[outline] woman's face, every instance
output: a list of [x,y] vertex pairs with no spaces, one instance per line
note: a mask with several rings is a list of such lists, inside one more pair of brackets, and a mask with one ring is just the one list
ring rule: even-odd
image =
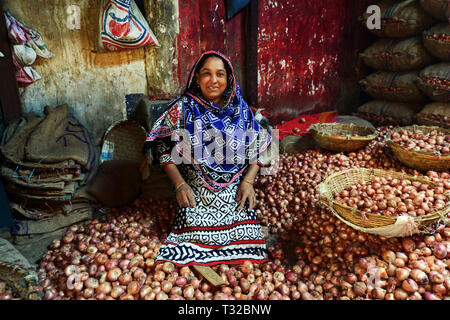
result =
[[225,90],[227,86],[227,75],[223,61],[217,57],[209,57],[196,75],[197,81],[202,93],[203,97],[210,101],[220,105],[222,104],[222,95]]

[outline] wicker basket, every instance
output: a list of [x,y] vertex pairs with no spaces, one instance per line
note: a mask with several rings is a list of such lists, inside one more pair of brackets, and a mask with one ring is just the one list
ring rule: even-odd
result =
[[[357,150],[363,148],[378,136],[378,131],[375,129],[351,124],[337,123],[324,123],[320,124],[314,124],[310,126],[308,130],[311,132],[314,139],[319,146],[325,149],[341,152],[342,151],[348,152]],[[352,136],[352,134],[357,134],[360,136]]]
[[[425,171],[431,170],[438,171],[443,171],[450,170],[450,155],[437,155],[433,153],[417,151],[410,151],[391,140],[391,133],[387,138],[386,142],[390,147],[395,157],[405,165],[414,169]],[[412,125],[414,126],[401,127],[394,130],[395,133],[405,129],[414,132],[420,130],[424,133],[427,133],[436,130],[450,134],[450,130],[441,128],[436,126],[422,126]]]
[[142,152],[146,138],[146,132],[144,128],[133,121],[124,120],[114,124],[108,128],[103,137],[101,145],[102,145],[102,161],[113,160],[129,160],[134,161],[140,165],[146,156]]
[[19,295],[21,299],[28,300],[42,300],[43,296],[43,292],[39,285],[37,275],[30,272],[23,268],[9,264],[10,263],[0,262],[0,281],[6,282],[8,286],[10,286],[12,290],[15,294]]
[[[396,223],[398,217],[392,217],[369,213],[365,213],[365,218],[360,210],[343,204],[334,200],[334,194],[339,193],[348,187],[356,184],[360,181],[371,181],[374,176],[383,177],[389,176],[399,179],[407,179],[413,181],[418,181],[437,188],[437,184],[423,177],[412,176],[397,172],[377,169],[354,168],[338,172],[327,177],[319,186],[321,197],[321,202],[328,207],[345,222],[349,222],[357,227],[366,228],[374,228],[390,226]],[[427,226],[440,220],[445,223],[449,220],[445,217],[450,211],[450,201],[448,201],[446,206],[443,210],[434,212],[420,217],[413,218],[414,222],[417,227],[419,232],[425,230]],[[449,193],[446,197],[450,197]]]

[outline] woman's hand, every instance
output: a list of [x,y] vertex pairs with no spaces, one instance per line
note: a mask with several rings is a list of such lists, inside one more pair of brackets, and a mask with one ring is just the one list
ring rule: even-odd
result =
[[194,196],[194,193],[192,189],[188,184],[184,183],[176,192],[176,197],[178,204],[182,207],[186,207],[195,208],[196,204]]
[[239,204],[238,210],[241,210],[244,206],[247,200],[249,201],[249,210],[252,211],[256,204],[256,194],[252,184],[245,182],[247,181],[242,181],[239,187],[236,200],[240,203]]

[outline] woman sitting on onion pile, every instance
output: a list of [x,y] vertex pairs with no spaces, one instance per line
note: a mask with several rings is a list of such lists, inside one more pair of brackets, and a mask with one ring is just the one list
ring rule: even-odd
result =
[[[243,99],[241,91],[237,83],[231,63],[225,56],[217,52],[210,51],[205,53],[197,60],[190,74],[185,92],[180,98],[176,99],[156,122],[148,136],[147,142],[152,142],[155,158],[159,160],[164,170],[173,183],[179,208],[171,232],[165,240],[156,259],[157,263],[169,261],[179,266],[196,265],[239,264],[246,260],[261,264],[267,260],[265,241],[254,209],[256,202],[255,192],[253,186],[254,180],[263,162],[263,152],[271,142],[269,134],[260,127],[247,103]],[[211,140],[215,147],[231,148],[234,156],[231,162],[228,153],[221,149],[223,157],[229,160],[220,159],[211,148]]]

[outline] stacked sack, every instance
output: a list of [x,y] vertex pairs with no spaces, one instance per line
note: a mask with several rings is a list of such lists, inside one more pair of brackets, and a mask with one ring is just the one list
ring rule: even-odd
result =
[[[381,11],[381,28],[370,30],[374,34],[381,38],[364,51],[361,56],[365,64],[376,71],[360,81],[364,91],[375,100],[368,102],[358,108],[358,115],[370,121],[375,125],[410,125],[416,122],[415,116],[423,107],[429,99],[427,95],[420,87],[418,80],[423,68],[433,63],[434,58],[424,46],[421,34],[435,23],[435,19],[424,10],[418,0],[397,1],[393,0],[384,0],[377,3]],[[369,15],[365,15],[364,22],[368,19]]]
[[10,202],[14,220],[13,236],[41,234],[51,232],[82,220],[91,218],[94,210],[95,201],[82,188],[95,173],[98,163],[98,153],[92,142],[86,129],[72,116],[68,106],[64,104],[55,108],[45,107],[43,117],[30,113],[10,124],[3,134],[0,152],[2,158],[1,173]]
[[422,37],[424,45],[431,55],[436,59],[435,63],[422,70],[417,81],[419,87],[433,102],[426,105],[420,113],[416,115],[417,123],[425,125],[435,125],[450,129],[450,2],[447,0],[421,0],[420,2],[424,10],[432,16],[438,21],[435,25],[423,32]]

